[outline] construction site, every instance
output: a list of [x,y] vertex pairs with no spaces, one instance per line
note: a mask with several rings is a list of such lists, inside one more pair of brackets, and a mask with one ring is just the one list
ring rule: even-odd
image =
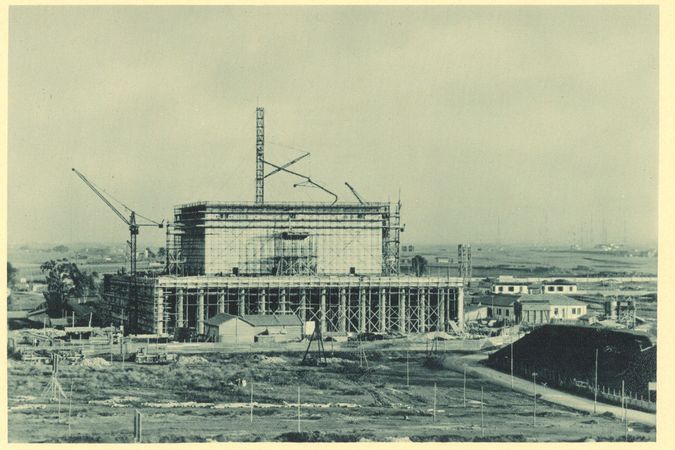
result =
[[[255,201],[250,203],[205,201],[175,206],[172,221],[153,221],[113,199],[80,172],[72,170],[129,229],[128,270],[104,273],[100,302],[68,304],[62,291],[45,290],[46,303],[14,315],[17,325],[9,337],[9,425],[11,442],[385,441],[653,441],[655,437],[655,347],[649,337],[640,335],[640,346],[632,345],[636,335],[607,329],[601,333],[555,324],[557,319],[590,322],[586,307],[603,311],[599,318],[636,330],[635,302],[592,298],[570,281],[549,278],[540,286],[510,278],[493,282],[472,276],[472,246],[463,243],[457,246],[457,273],[430,276],[421,265],[402,271],[401,240],[401,203],[367,202],[345,181],[356,201],[342,202],[333,191],[289,167],[309,155],[305,154],[281,165],[266,160],[264,110],[257,107],[255,119]],[[265,201],[265,179],[282,171],[299,178],[296,186],[311,186],[331,197],[325,203],[272,203]],[[165,232],[166,252],[163,268],[139,271],[137,241],[141,227],[160,228]],[[538,294],[536,320],[529,322],[515,312],[532,303],[523,292],[543,291],[545,285],[585,299],[583,303],[560,294]],[[584,356],[585,364],[557,366],[560,348],[540,345],[545,334],[567,337],[566,362]],[[602,358],[630,346],[621,363],[647,366],[637,381],[624,377],[625,367]],[[599,386],[596,351],[595,384],[588,363],[593,338],[603,345]],[[490,292],[513,293],[497,300]]]
[[[204,335],[204,322],[217,314],[295,314],[304,322],[317,323],[324,334],[371,333],[397,333],[401,334],[449,330],[463,327],[463,279],[458,277],[416,277],[400,275],[401,204],[364,202],[352,187],[356,203],[338,202],[337,195],[303,175],[287,168],[303,157],[281,165],[269,163],[265,158],[264,109],[256,109],[256,182],[255,203],[200,202],[176,206],[172,223],[166,225],[167,259],[164,274],[138,273],[133,259],[138,231],[134,211],[130,220],[132,261],[129,274],[105,276],[104,295],[112,323],[133,332],[175,336]],[[298,203],[266,203],[264,197],[266,178],[278,172],[286,172],[330,194],[332,202],[314,204]]]

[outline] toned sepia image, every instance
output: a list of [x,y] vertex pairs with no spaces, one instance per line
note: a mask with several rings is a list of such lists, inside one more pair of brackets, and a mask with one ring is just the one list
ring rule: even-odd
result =
[[304,6],[10,6],[8,41],[7,357],[8,437],[10,443],[333,442],[656,442],[659,118],[659,6]]

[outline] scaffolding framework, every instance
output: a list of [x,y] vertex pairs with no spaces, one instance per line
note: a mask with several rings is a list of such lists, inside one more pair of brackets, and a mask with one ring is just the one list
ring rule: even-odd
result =
[[[234,315],[249,314],[296,314],[303,322],[318,321],[323,334],[370,333],[397,333],[404,334],[451,330],[450,321],[463,327],[463,287],[461,279],[428,277],[315,277],[281,276],[256,277],[162,276],[154,278],[133,278],[122,275],[110,275],[105,278],[105,295],[111,316],[123,322],[124,326],[137,332],[174,334],[179,329],[187,328],[199,334],[204,334],[205,320],[221,312]],[[129,305],[129,289],[136,291],[135,305]]]
[[240,203],[198,202],[175,207],[171,236],[167,236],[167,245],[169,274],[178,275],[344,275],[352,273],[363,275],[397,275],[400,271],[400,204],[393,208],[389,203],[369,203],[361,204],[343,203],[332,205],[321,203],[268,203],[264,204]]

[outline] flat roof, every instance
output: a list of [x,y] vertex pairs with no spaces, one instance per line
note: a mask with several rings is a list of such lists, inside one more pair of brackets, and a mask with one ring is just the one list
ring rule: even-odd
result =
[[385,207],[390,207],[392,203],[382,202],[366,202],[362,203],[352,202],[325,203],[315,202],[266,202],[262,203],[248,202],[203,201],[197,201],[174,206],[175,209],[194,208],[204,207],[205,208],[224,208],[247,209],[293,209],[295,208],[304,209],[377,209]]

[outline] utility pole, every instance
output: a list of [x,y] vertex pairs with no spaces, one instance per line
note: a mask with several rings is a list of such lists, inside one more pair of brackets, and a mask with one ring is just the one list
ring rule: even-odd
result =
[[466,407],[466,366],[464,366],[464,372],[463,391],[463,405],[465,409]]
[[623,379],[622,382],[622,388],[621,395],[623,412],[623,416],[625,432],[625,441],[628,441],[628,431],[627,412],[625,394],[625,384]]
[[406,350],[406,386],[409,387],[409,352],[410,351]]
[[297,405],[297,428],[298,434],[300,431],[300,386],[298,386]]
[[537,404],[536,383],[536,379],[537,373],[533,371],[533,387],[534,399],[533,420],[533,427],[536,427],[536,408]]
[[510,346],[510,362],[511,382],[511,388],[513,391],[514,387],[514,370],[513,351],[513,337]]
[[596,347],[595,352],[595,371],[594,392],[594,414],[597,414],[597,405],[598,383],[598,350]]
[[484,420],[483,405],[484,395],[483,390],[483,386],[481,386],[481,399],[480,404],[481,410],[481,436],[484,437]]
[[436,422],[436,415],[437,397],[437,383],[434,383],[434,392],[433,411],[433,422]]
[[251,378],[250,387],[250,422],[253,423],[253,381]]

